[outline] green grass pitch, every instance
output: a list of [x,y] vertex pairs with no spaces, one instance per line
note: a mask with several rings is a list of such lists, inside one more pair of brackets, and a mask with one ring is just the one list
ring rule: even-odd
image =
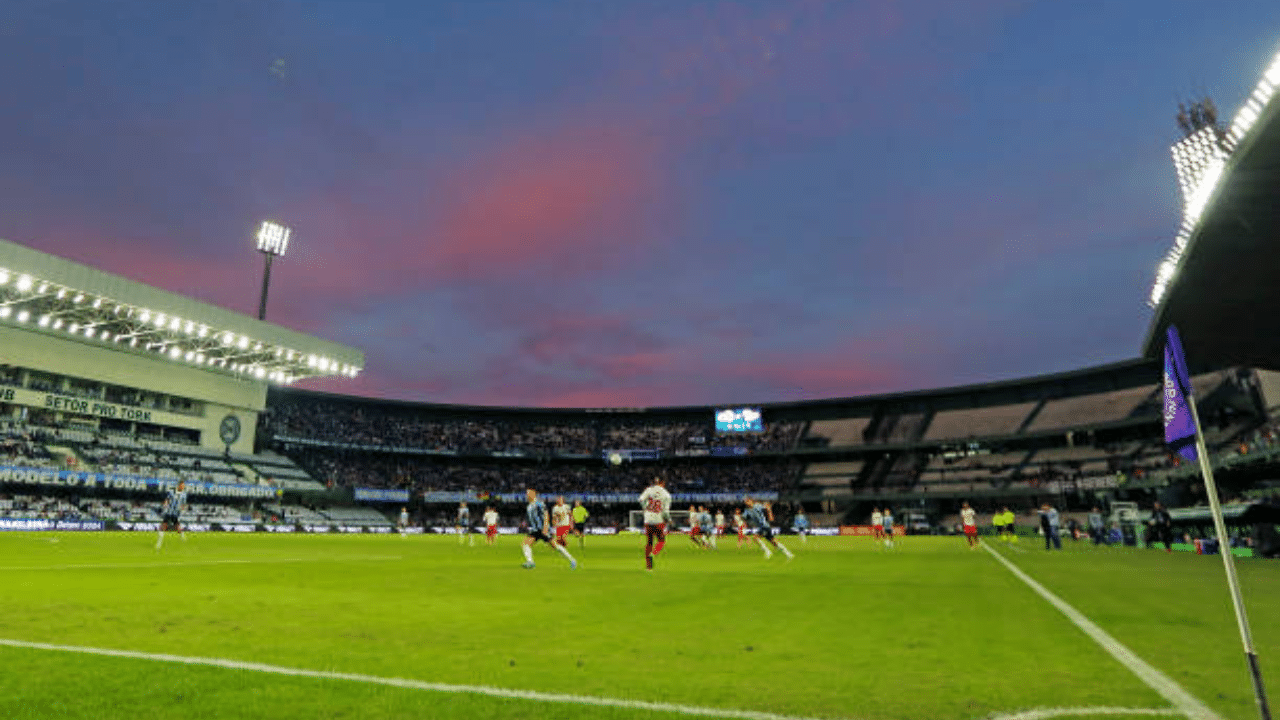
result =
[[[785,538],[798,557],[791,563],[725,542],[717,553],[695,550],[683,536],[673,536],[653,573],[645,573],[640,537],[589,537],[584,550],[570,543],[582,566],[575,571],[545,546],[536,547],[537,569],[523,570],[516,536],[500,536],[497,547],[461,547],[453,537],[192,534],[185,543],[170,534],[162,551],[153,551],[154,535],[122,533],[0,534],[0,639],[251,662],[280,667],[815,718],[972,720],[1039,708],[1166,708],[1170,705],[988,554],[968,551],[960,538],[909,538],[894,552],[883,552],[868,538]],[[637,718],[687,718],[677,712],[496,697],[139,659],[0,646],[0,718]],[[1219,558],[1071,544],[1054,555],[1024,541],[1019,552],[992,545],[1016,564],[1226,719],[1257,717]],[[1280,692],[1280,562],[1239,561],[1259,654],[1274,696]]]

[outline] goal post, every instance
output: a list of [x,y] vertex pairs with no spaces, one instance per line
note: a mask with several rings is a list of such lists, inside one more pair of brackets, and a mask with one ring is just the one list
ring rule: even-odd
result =
[[[675,525],[675,528],[668,528],[669,531],[683,530],[690,526],[689,519],[689,512],[686,510],[671,510],[670,514]],[[629,519],[628,528],[634,531],[643,531],[644,525],[644,511],[640,510],[631,510],[629,513]]]

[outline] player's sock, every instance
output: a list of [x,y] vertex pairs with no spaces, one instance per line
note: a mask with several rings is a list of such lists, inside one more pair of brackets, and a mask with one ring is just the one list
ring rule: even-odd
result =
[[525,558],[528,563],[533,563],[533,556],[531,546],[527,544],[522,544],[522,551]]
[[665,545],[665,538],[657,543],[653,551],[654,556],[655,555],[661,552]]
[[158,536],[156,544],[156,550],[161,548],[164,536],[164,531],[158,531]]
[[765,542],[758,539],[757,542],[763,551],[766,559],[771,558],[772,553],[768,546]]
[[572,565],[576,566],[576,561],[566,548],[562,545],[557,544],[554,545],[555,549],[567,559],[569,560]]
[[779,542],[775,543],[775,545],[788,559],[795,558],[792,552]]

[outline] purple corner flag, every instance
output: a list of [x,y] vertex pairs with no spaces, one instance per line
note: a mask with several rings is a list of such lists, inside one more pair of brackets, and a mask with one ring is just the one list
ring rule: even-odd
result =
[[1192,389],[1178,332],[1171,324],[1167,329],[1167,341],[1164,355],[1163,394],[1163,416],[1166,444],[1189,462],[1197,459],[1195,439],[1196,431],[1187,398]]

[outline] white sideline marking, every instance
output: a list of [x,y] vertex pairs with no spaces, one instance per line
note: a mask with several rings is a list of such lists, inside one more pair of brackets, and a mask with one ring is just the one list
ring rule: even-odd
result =
[[1000,554],[984,545],[991,555],[1038,594],[1066,616],[1069,620],[1150,687],[1171,703],[1181,713],[1194,720],[1223,720],[1217,714],[1171,679],[1149,664],[1078,611],[1029,576]]
[[0,566],[0,571],[28,571],[87,569],[116,569],[216,565],[245,564],[264,564],[318,562],[353,560],[357,561],[388,560],[400,560],[403,556],[358,556],[350,557],[340,556],[334,557],[259,559],[232,559],[188,561],[122,563],[88,563],[33,566]]
[[1039,708],[1007,714],[999,714],[987,716],[986,720],[1046,720],[1053,718],[1075,716],[1117,715],[1146,715],[1155,716],[1182,715],[1181,711],[1172,708],[1162,709],[1103,707],[1093,707],[1091,708]]
[[0,638],[0,646],[74,653],[215,667],[325,680],[341,680],[444,693],[483,695],[493,697],[558,703],[622,708],[741,720],[816,720],[820,719],[753,711],[693,706],[602,697],[539,692],[479,685],[461,685],[427,682],[402,678],[392,678],[350,673],[320,671],[217,658],[192,657],[101,648],[61,645]]

